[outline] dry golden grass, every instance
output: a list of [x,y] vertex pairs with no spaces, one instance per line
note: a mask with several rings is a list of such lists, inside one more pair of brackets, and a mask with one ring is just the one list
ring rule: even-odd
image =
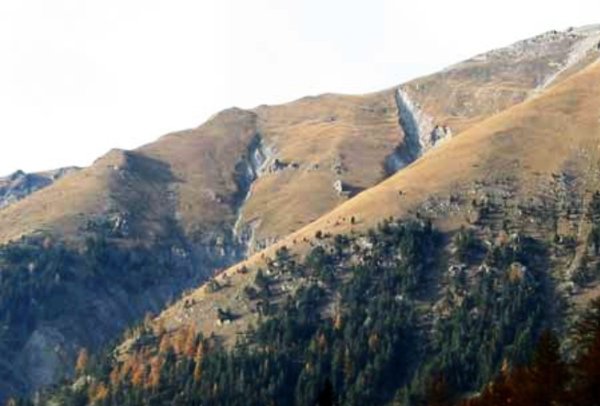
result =
[[87,216],[102,212],[110,203],[110,177],[114,175],[112,167],[122,165],[125,157],[118,151],[113,151],[88,168],[68,175],[56,182],[51,186],[37,192],[25,199],[0,211],[0,242],[12,240],[37,231],[58,231],[67,234],[76,232],[77,228],[85,221]]
[[[254,183],[251,195],[243,209],[243,219],[247,221],[260,220],[256,230],[258,240],[271,239],[284,236],[319,217],[347,199],[338,195],[332,186],[337,179],[357,188],[367,188],[379,182],[385,177],[384,164],[385,159],[403,139],[403,133],[399,127],[393,91],[361,96],[329,95],[306,98],[285,105],[269,107],[260,107],[255,110],[259,116],[259,130],[264,139],[265,144],[274,148],[279,159],[285,162],[298,164],[298,168],[265,175]],[[339,166],[339,174],[333,167]]]
[[[337,195],[333,187],[334,181],[339,178],[359,188],[372,186],[384,178],[383,161],[402,140],[403,135],[397,123],[393,92],[364,96],[328,95],[304,99],[281,106],[256,108],[256,112],[231,109],[218,114],[202,126],[192,130],[170,134],[133,152],[135,156],[146,157],[166,165],[163,169],[146,167],[134,176],[153,177],[152,170],[169,171],[171,178],[162,183],[160,197],[154,198],[133,183],[120,182],[118,172],[113,169],[125,165],[125,154],[114,150],[89,167],[14,205],[0,214],[0,241],[6,241],[37,230],[47,230],[65,235],[74,234],[89,218],[113,211],[134,211],[141,206],[150,212],[145,225],[159,232],[161,220],[171,209],[189,235],[217,233],[232,226],[237,214],[232,199],[237,189],[234,179],[235,166],[246,152],[251,139],[258,133],[281,161],[299,163],[299,168],[265,175],[254,184],[243,213],[245,219],[262,218],[258,231],[260,238],[279,238],[314,220],[347,199]],[[341,175],[335,174],[332,167],[337,161],[343,168]],[[154,201],[152,206],[146,200]]]
[[[482,54],[437,73],[407,83],[404,87],[407,92],[421,107],[425,112],[436,119],[437,123],[450,126],[455,134],[462,132],[474,124],[525,100],[533,94],[567,64],[572,52],[583,38],[561,34],[546,34],[527,40],[523,43]],[[597,53],[592,49],[590,58],[583,57],[581,61],[554,78],[550,83],[556,83],[588,65],[593,58],[597,58]]]
[[[340,219],[355,216],[359,223],[354,228],[358,230],[367,228],[390,216],[403,215],[431,196],[451,193],[459,185],[497,175],[518,177],[523,187],[522,193],[536,192],[536,179],[541,176],[560,172],[566,165],[578,160],[580,153],[585,152],[596,155],[598,151],[600,108],[600,65],[596,62],[574,77],[551,88],[542,95],[505,111],[464,132],[434,149],[404,170],[354,198],[270,248],[267,253],[274,252],[278,246],[288,244],[291,239],[312,238],[317,230],[333,232],[348,232],[352,226],[346,221],[341,223]],[[260,253],[249,259],[249,264],[264,254]]]

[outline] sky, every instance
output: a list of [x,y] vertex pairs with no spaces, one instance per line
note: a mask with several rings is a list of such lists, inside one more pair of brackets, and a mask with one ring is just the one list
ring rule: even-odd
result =
[[213,114],[231,106],[251,108],[261,104],[276,104],[323,92],[362,93],[384,89],[496,47],[551,30],[600,22],[600,1],[596,0],[451,0],[251,0],[0,0],[0,176],[17,170],[36,171],[72,165],[85,166],[112,148],[133,148],[152,141],[165,133],[197,126]]

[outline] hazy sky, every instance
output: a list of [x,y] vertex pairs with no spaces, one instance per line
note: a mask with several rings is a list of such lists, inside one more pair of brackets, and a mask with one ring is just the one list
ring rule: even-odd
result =
[[471,0],[295,0],[0,0],[0,176],[20,168],[31,171],[69,165],[86,165],[112,147],[131,148],[153,140],[167,132],[197,126],[216,111],[232,106],[251,108],[260,104],[275,104],[322,92],[358,93],[380,90],[479,53],[544,31],[600,22],[600,0],[499,0],[495,1]]

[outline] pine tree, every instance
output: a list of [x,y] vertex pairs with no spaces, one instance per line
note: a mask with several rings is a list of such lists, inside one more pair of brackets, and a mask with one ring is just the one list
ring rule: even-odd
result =
[[430,380],[427,390],[427,406],[448,406],[452,405],[450,390],[446,380],[443,375],[434,375]]
[[565,398],[566,384],[568,379],[567,368],[560,355],[560,344],[556,336],[551,331],[547,330],[541,334],[533,359],[532,364],[529,370],[531,384],[533,388],[532,401],[538,404],[549,404],[553,401],[561,400]]
[[203,345],[202,340],[198,345],[196,351],[196,353],[194,357],[194,363],[195,363],[193,375],[194,379],[194,382],[199,383],[201,379],[202,375],[202,365],[204,353]]
[[322,389],[317,398],[316,405],[319,406],[333,406],[335,398],[333,388],[331,381],[327,378]]

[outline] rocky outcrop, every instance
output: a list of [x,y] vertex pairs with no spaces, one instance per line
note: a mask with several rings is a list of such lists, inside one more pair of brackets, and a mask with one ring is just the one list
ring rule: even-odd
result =
[[571,38],[575,40],[574,44],[571,48],[566,59],[562,63],[557,66],[557,70],[543,79],[539,86],[535,89],[536,93],[552,84],[564,72],[578,63],[589,55],[590,51],[600,49],[600,26],[596,25],[578,28],[571,28],[565,31],[551,31],[531,39],[515,44],[514,48],[531,47],[531,42],[544,43],[550,44],[554,41],[564,38]]
[[30,336],[17,359],[17,363],[18,367],[27,378],[29,387],[35,389],[47,386],[55,382],[57,377],[68,376],[68,372],[70,368],[74,363],[74,356],[77,350],[65,337],[58,329],[49,326],[36,329]]
[[254,234],[255,229],[258,224],[258,220],[250,221],[244,221],[242,210],[244,202],[251,196],[251,187],[254,182],[266,172],[276,172],[284,169],[288,166],[283,164],[280,160],[275,158],[272,147],[265,146],[262,137],[257,133],[248,147],[247,152],[241,159],[236,166],[235,175],[235,179],[238,189],[234,201],[237,213],[237,217],[233,227],[233,235],[240,245],[240,257],[243,257],[254,245]]
[[8,176],[0,179],[0,208],[5,207],[28,196],[33,193],[52,184],[55,181],[77,169],[73,167],[68,167],[46,172],[29,174],[19,170]]
[[250,253],[264,248],[277,241],[273,238],[257,241],[255,237],[255,232],[261,221],[259,218],[248,219],[244,217],[243,209],[246,202],[252,196],[252,184],[261,177],[265,175],[274,175],[284,171],[299,170],[301,165],[295,161],[284,161],[276,156],[276,150],[274,146],[266,144],[263,137],[257,133],[248,146],[247,151],[240,159],[236,165],[234,178],[238,188],[234,198],[234,203],[237,217],[232,230],[234,239],[240,260]]
[[339,196],[344,195],[346,192],[345,184],[339,179],[338,179],[334,182],[333,187],[334,189]]
[[396,92],[396,101],[399,124],[404,134],[404,138],[402,144],[396,148],[394,152],[386,158],[385,167],[387,173],[392,174],[407,166],[442,140],[452,136],[452,131],[448,126],[444,125],[436,124],[432,118],[422,111],[420,107],[412,100],[404,89],[398,88]]

